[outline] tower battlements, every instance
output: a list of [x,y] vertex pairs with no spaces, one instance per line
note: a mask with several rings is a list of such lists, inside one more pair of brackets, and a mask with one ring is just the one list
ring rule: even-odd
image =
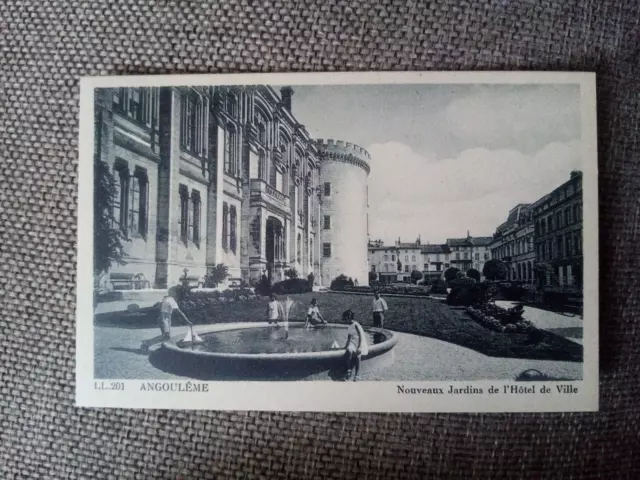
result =
[[371,158],[369,152],[357,144],[341,140],[331,139],[318,139],[317,144],[320,151],[324,151],[330,153],[352,155],[364,162],[364,163],[369,164]]

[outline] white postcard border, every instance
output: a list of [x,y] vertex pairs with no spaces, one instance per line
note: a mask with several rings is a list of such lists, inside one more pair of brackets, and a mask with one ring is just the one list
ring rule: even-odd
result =
[[[78,195],[78,234],[76,360],[76,406],[89,407],[176,409],[353,412],[544,412],[597,411],[599,403],[599,350],[598,346],[599,270],[597,136],[595,74],[583,72],[386,72],[350,73],[225,74],[215,75],[203,74],[103,77],[85,77],[80,80]],[[358,383],[322,381],[281,381],[275,382],[103,380],[94,378],[93,251],[93,189],[94,89],[130,86],[244,85],[436,84],[528,84],[571,83],[580,85],[583,162],[583,253],[584,269],[583,380],[568,382],[521,382],[507,381],[431,382],[363,381]],[[451,384],[460,389],[468,386],[482,389],[484,394],[428,394],[423,389],[449,389]],[[501,391],[505,386],[534,387],[536,393],[508,394],[487,392],[492,385]],[[557,385],[572,385],[578,393],[562,394],[557,391]],[[101,389],[108,383],[122,385],[122,390]],[[399,393],[399,387],[424,391],[420,393]],[[540,393],[541,387],[548,387],[552,392]]]

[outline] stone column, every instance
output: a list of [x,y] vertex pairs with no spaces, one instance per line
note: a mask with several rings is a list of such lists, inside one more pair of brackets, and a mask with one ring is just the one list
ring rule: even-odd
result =
[[158,170],[158,193],[156,249],[156,288],[167,288],[175,275],[171,272],[172,252],[172,241],[177,233],[176,209],[175,205],[178,197],[178,185],[176,180],[179,170],[180,102],[178,92],[172,88],[161,88],[159,94],[159,144],[160,164]]

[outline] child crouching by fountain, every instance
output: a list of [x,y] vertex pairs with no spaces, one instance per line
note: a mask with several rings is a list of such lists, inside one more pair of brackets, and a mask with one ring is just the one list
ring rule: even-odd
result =
[[168,291],[167,295],[162,299],[160,307],[160,313],[158,319],[159,327],[161,331],[161,335],[148,340],[142,341],[141,348],[141,352],[147,352],[150,346],[164,341],[168,341],[171,337],[171,325],[172,315],[175,310],[184,319],[187,324],[192,326],[193,324],[180,309],[175,299],[178,293],[176,287],[172,287]]
[[355,315],[352,310],[348,310],[342,315],[343,320],[349,320],[350,324],[347,330],[347,342],[345,348],[345,357],[347,372],[347,376],[346,380],[350,380],[353,374],[353,381],[358,381],[361,359],[361,355],[368,355],[368,345],[365,332],[363,328],[355,319]]
[[317,305],[317,301],[314,297],[310,303],[309,308],[307,312],[307,319],[305,324],[305,328],[313,327],[327,324],[327,322],[321,315]]

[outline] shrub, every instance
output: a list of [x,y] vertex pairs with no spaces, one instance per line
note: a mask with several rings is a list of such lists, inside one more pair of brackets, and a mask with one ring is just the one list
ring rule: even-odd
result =
[[272,291],[272,287],[270,282],[266,274],[267,273],[263,273],[260,280],[255,288],[256,294],[263,296],[269,296]]
[[423,276],[422,272],[421,272],[417,270],[413,270],[411,273],[411,280],[415,283],[416,283],[420,280],[422,280]]
[[297,279],[299,275],[298,274],[297,270],[294,268],[288,268],[284,273],[285,277],[289,278],[290,279]]
[[295,294],[311,292],[312,289],[307,280],[296,278],[292,278],[275,283],[272,288],[272,293],[279,295]]
[[447,283],[451,284],[450,283],[457,278],[460,271],[457,267],[451,267],[444,271],[444,277]]
[[502,261],[495,259],[491,259],[486,262],[484,266],[482,274],[489,280],[502,280],[506,278],[507,273],[507,269],[506,265]]
[[335,290],[343,290],[347,287],[354,287],[353,279],[348,278],[343,274],[338,276],[331,282],[330,289]]
[[430,292],[434,294],[447,294],[447,286],[445,281],[441,278],[437,278],[431,287]]
[[447,297],[447,304],[455,306],[468,306],[482,303],[483,299],[483,289],[473,278],[467,277],[459,277],[450,282],[451,290]]
[[519,301],[523,298],[527,291],[523,286],[515,283],[510,283],[508,284],[504,284],[499,286],[500,292],[503,298],[507,300]]
[[212,267],[209,271],[205,276],[204,282],[204,286],[208,288],[216,288],[219,284],[223,282],[229,277],[228,268],[225,264],[220,263]]
[[467,277],[472,278],[478,282],[482,281],[481,280],[481,275],[479,271],[473,268],[472,268],[468,270],[467,269],[466,275]]

